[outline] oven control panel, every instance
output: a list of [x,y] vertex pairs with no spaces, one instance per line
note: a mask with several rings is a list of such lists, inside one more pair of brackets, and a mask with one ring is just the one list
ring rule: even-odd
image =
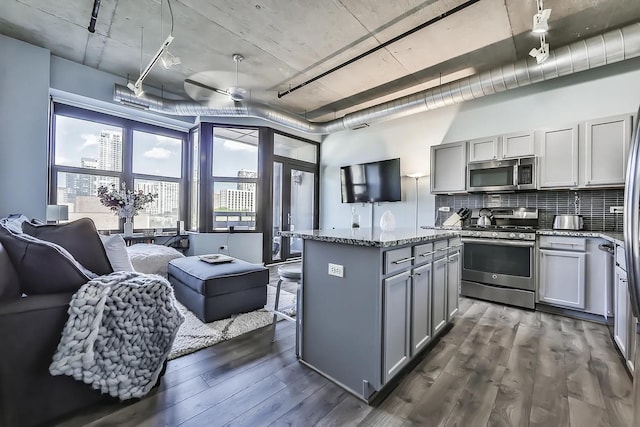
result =
[[493,239],[518,240],[535,241],[535,233],[527,232],[510,231],[476,230],[463,230],[461,234],[464,237],[484,238]]

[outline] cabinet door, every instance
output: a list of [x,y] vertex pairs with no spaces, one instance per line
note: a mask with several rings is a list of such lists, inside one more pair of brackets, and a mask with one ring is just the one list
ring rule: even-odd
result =
[[553,305],[565,306],[585,310],[585,290],[586,288],[585,269],[586,254],[581,252],[560,251],[540,249],[540,264],[539,297],[540,301]]
[[384,312],[383,316],[384,326],[384,334],[383,338],[384,352],[384,370],[383,375],[385,383],[395,375],[409,361],[410,353],[410,272],[406,272],[391,277],[384,280]]
[[431,193],[448,193],[465,192],[466,188],[466,164],[467,160],[466,153],[466,142],[456,142],[458,143],[443,144],[431,147]]
[[411,323],[412,343],[412,349],[411,356],[417,354],[431,339],[431,286],[432,264],[430,263],[413,270],[412,289],[412,319]]
[[482,138],[471,140],[469,142],[469,162],[484,161],[497,159],[498,155],[498,151],[499,137],[491,137],[489,138]]
[[447,274],[448,258],[446,257],[438,260],[433,263],[433,272],[432,287],[433,291],[432,304],[432,315],[433,335],[435,336],[445,327],[447,320],[447,308],[446,304],[447,288]]
[[614,307],[615,311],[614,316],[614,340],[624,358],[628,360],[629,352],[629,320],[630,314],[628,302],[629,298],[627,284],[627,279],[626,272],[616,265],[615,272],[615,286]]
[[629,145],[632,129],[632,115],[625,115],[586,122],[585,127],[585,160],[584,173],[586,186],[609,185],[624,185],[626,168],[626,162],[629,150]]
[[540,173],[539,188],[567,187],[576,187],[578,184],[579,168],[578,147],[578,125],[568,127],[539,131],[536,135],[538,142],[540,151],[539,168]]
[[502,151],[501,158],[510,158],[528,156],[533,156],[535,152],[532,132],[519,132],[502,136]]
[[452,254],[448,257],[447,272],[447,321],[451,321],[458,311],[459,301],[460,271],[460,258],[459,253]]

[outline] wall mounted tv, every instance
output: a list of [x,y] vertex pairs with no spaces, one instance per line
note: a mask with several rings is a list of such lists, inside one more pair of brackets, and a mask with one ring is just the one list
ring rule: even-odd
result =
[[341,179],[341,194],[343,203],[378,202],[392,202],[401,200],[401,189],[400,158],[341,167],[340,173]]

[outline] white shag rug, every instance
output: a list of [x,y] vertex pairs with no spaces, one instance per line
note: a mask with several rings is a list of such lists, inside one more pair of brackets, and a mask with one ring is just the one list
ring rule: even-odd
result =
[[[170,360],[196,351],[238,336],[248,332],[271,324],[273,319],[273,308],[275,304],[275,298],[276,288],[272,286],[267,286],[267,302],[264,308],[252,312],[235,315],[229,318],[207,323],[203,323],[191,312],[181,304],[177,303],[179,311],[184,315],[185,319],[179,329],[168,358]],[[295,310],[296,295],[281,289],[279,307],[294,306],[284,312],[295,316]]]

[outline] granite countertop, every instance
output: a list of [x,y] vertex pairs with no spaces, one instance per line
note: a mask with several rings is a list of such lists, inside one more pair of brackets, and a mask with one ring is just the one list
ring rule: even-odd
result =
[[541,235],[561,236],[578,237],[587,237],[602,238],[616,244],[620,245],[624,245],[624,237],[622,232],[602,231],[571,230],[558,230],[544,229],[536,230],[536,234]]
[[358,246],[381,247],[390,247],[408,244],[425,242],[458,236],[458,230],[425,229],[421,228],[417,230],[413,228],[398,228],[392,231],[384,232],[380,228],[332,229],[309,230],[295,231],[280,231],[278,234],[285,237],[296,237],[313,240],[354,245]]

